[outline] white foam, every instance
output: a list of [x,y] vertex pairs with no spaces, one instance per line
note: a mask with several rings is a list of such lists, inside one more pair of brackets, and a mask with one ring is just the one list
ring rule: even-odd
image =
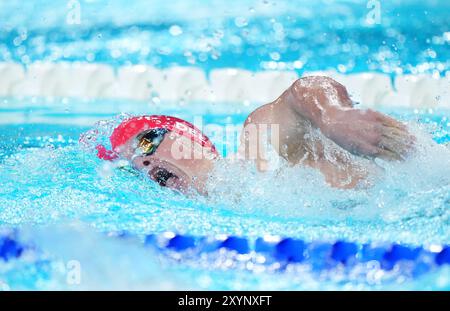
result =
[[[414,219],[419,222],[428,221],[433,217],[444,217],[442,208],[446,204],[450,178],[450,150],[434,142],[429,134],[424,133],[424,131],[413,124],[410,129],[417,138],[417,150],[403,162],[387,162],[376,159],[377,167],[369,160],[349,155],[349,159],[369,172],[370,187],[363,187],[347,190],[332,188],[326,183],[324,177],[319,171],[301,165],[293,166],[289,165],[282,160],[278,168],[261,173],[257,171],[255,165],[248,163],[236,163],[222,160],[217,163],[207,185],[209,195],[215,203],[223,205],[225,209],[235,212],[254,216],[258,214],[285,217],[290,219],[298,218],[304,221],[320,219],[338,221],[351,218],[361,220],[378,220],[393,224],[398,221],[406,219]],[[323,142],[330,161],[333,161],[332,152],[342,150],[337,145],[323,138],[321,132],[315,132]],[[429,229],[425,230],[418,224],[424,235],[430,234]],[[408,238],[410,233],[404,231],[403,237]]]

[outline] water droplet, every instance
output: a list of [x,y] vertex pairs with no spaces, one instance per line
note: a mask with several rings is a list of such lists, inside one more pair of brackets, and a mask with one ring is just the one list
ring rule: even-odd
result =
[[198,57],[199,61],[204,62],[207,60],[208,56],[206,53],[200,53]]
[[281,57],[279,53],[277,52],[273,52],[269,54],[271,55],[270,56],[272,60],[276,61],[280,60]]
[[29,64],[31,61],[28,55],[25,55],[21,57],[21,59],[22,63],[27,64]]
[[122,52],[120,50],[116,49],[115,49],[111,51],[111,56],[114,58],[119,58],[122,54]]
[[151,102],[156,105],[160,104],[161,101],[158,93],[154,92],[152,92],[151,95]]
[[22,39],[20,37],[16,37],[15,39],[14,37],[13,43],[15,46],[19,46],[22,42]]
[[236,17],[234,21],[236,26],[239,27],[244,27],[248,25],[248,22],[246,18],[242,17]]
[[219,59],[220,57],[220,52],[215,49],[214,48],[211,52],[211,58],[215,60]]
[[173,36],[178,36],[182,34],[183,32],[182,28],[180,26],[176,25],[172,25],[169,29],[169,33]]
[[224,37],[224,31],[222,29],[219,29],[215,30],[213,34],[215,38],[220,39]]
[[95,60],[95,55],[92,53],[88,53],[86,56],[86,60],[89,62],[91,62]]
[[293,65],[295,69],[301,69],[304,65],[305,64],[301,61],[294,61]]
[[347,71],[347,67],[345,65],[341,64],[340,64],[336,67],[338,67],[339,72],[344,73]]

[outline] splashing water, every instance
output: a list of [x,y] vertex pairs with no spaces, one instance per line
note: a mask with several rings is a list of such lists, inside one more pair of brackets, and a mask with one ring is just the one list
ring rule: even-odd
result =
[[449,239],[448,221],[449,217],[450,151],[445,145],[435,143],[424,131],[423,126],[413,129],[418,138],[418,151],[404,163],[378,162],[385,172],[374,179],[373,187],[350,190],[343,190],[329,187],[320,173],[307,167],[289,167],[282,163],[277,169],[262,174],[252,165],[236,165],[225,160],[219,161],[208,183],[210,196],[189,198],[158,186],[144,176],[117,169],[115,164],[98,160],[92,153],[97,143],[107,143],[109,135],[115,125],[126,116],[122,115],[106,121],[102,121],[81,136],[80,147],[73,144],[59,147],[50,144],[44,147],[23,149],[3,159],[0,168],[3,187],[0,191],[1,223],[11,225],[27,223],[57,223],[66,219],[80,219],[102,230],[127,230],[138,233],[157,232],[171,230],[198,234],[223,233],[250,235],[276,234],[297,236],[309,239],[320,238],[330,239],[342,237],[360,241],[373,240],[401,241],[419,244],[424,242],[435,243],[446,243]]
[[[349,190],[342,190],[329,187],[320,173],[306,167],[290,167],[279,161],[277,169],[264,173],[258,172],[253,164],[240,165],[224,160],[219,161],[209,180],[209,197],[186,197],[159,186],[140,174],[117,168],[115,164],[99,160],[94,153],[96,144],[102,143],[108,146],[108,138],[112,130],[126,115],[120,115],[98,123],[91,129],[83,127],[53,128],[48,125],[21,126],[17,133],[17,127],[7,126],[3,130],[0,164],[0,226],[15,227],[64,224],[76,220],[100,232],[125,231],[138,235],[161,232],[166,230],[195,235],[230,234],[254,237],[268,234],[297,237],[307,240],[327,240],[344,239],[358,242],[379,241],[410,243],[414,245],[433,244],[448,244],[450,239],[449,218],[450,150],[445,144],[448,139],[446,117],[430,120],[423,115],[413,116],[401,113],[403,118],[420,120],[419,124],[410,123],[410,128],[418,138],[418,151],[403,163],[378,162],[385,171],[374,179],[372,187]],[[203,277],[199,282],[201,288],[232,288],[244,272],[233,273],[177,267],[186,275],[197,272]],[[205,123],[242,122],[244,116],[235,114],[232,118],[213,115]],[[261,278],[247,275],[249,288],[260,286]],[[285,288],[273,277],[267,276],[273,288]],[[309,282],[305,289],[320,285]],[[220,281],[212,281],[215,275],[221,275]],[[52,137],[48,132],[59,134]]]
[[[153,276],[167,273],[154,266],[154,259],[128,243],[116,243],[90,232],[128,231],[139,235],[169,230],[196,235],[228,234],[254,236],[268,234],[297,237],[308,240],[390,241],[415,244],[450,243],[450,183],[448,111],[417,112],[390,111],[394,116],[419,121],[419,125],[410,124],[419,141],[417,153],[402,163],[377,163],[385,172],[373,177],[371,187],[352,190],[341,190],[328,187],[320,173],[306,167],[289,167],[281,161],[277,168],[264,174],[257,172],[253,165],[237,165],[224,160],[219,162],[209,181],[209,197],[188,198],[158,186],[143,176],[120,169],[114,164],[101,161],[93,154],[98,143],[107,145],[110,132],[126,115],[112,116],[120,111],[141,114],[149,112],[169,114],[191,119],[196,115],[207,115],[207,123],[241,124],[252,107],[246,105],[188,104],[190,89],[176,107],[170,106],[153,90],[147,104],[118,103],[112,100],[101,106],[99,100],[85,102],[71,99],[47,105],[36,98],[20,100],[18,106],[10,99],[3,99],[0,119],[0,227],[32,227],[26,232],[46,250],[66,259],[76,256],[86,258],[86,268],[101,281],[108,280],[108,272],[117,270],[116,258],[138,276],[145,287]],[[384,2],[381,25],[367,25],[367,3],[310,1],[295,6],[289,1],[215,1],[187,14],[187,1],[116,1],[105,7],[103,1],[85,1],[82,11],[82,26],[66,23],[66,8],[45,0],[27,1],[12,0],[0,2],[0,60],[27,65],[37,62],[88,62],[103,63],[116,68],[121,65],[140,64],[163,68],[175,65],[200,67],[207,73],[218,68],[241,68],[247,70],[290,70],[300,74],[311,71],[333,69],[343,73],[375,71],[391,74],[428,74],[444,77],[449,71],[448,1],[412,1],[406,6],[399,0]],[[203,288],[220,289],[331,289],[397,288],[402,283],[402,289],[449,288],[449,267],[429,273],[423,278],[391,285],[372,283],[367,287],[362,286],[359,277],[344,278],[342,273],[335,271],[331,281],[301,273],[270,274],[218,269],[207,263],[203,266],[173,265],[175,270]],[[62,274],[44,258],[31,265],[27,259],[0,265],[0,288],[24,289],[67,288]],[[85,225],[81,231],[70,230],[65,225],[75,220]],[[90,260],[93,247],[103,254],[100,261]],[[111,284],[119,288],[123,278],[113,276]],[[86,283],[85,288],[102,286],[98,283]],[[40,14],[10,14],[20,9],[23,13],[36,12]],[[317,22],[316,12],[321,12],[323,22]],[[38,229],[38,224],[51,225],[48,229]],[[84,127],[104,118],[91,129]],[[70,247],[79,244],[78,252]],[[221,144],[220,138],[215,139],[216,146]],[[121,256],[126,252],[136,257]]]
[[[429,217],[443,214],[449,198],[450,174],[450,149],[442,145],[437,144],[419,128],[410,128],[418,138],[417,151],[404,162],[395,162],[375,161],[384,171],[374,179],[374,186],[350,190],[343,190],[330,187],[318,171],[305,167],[290,167],[283,163],[279,169],[269,172],[259,173],[252,165],[242,166],[224,162],[218,165],[210,181],[210,190],[214,199],[235,210],[252,214],[261,212],[268,215],[314,219],[321,221],[329,219],[343,220],[347,218],[373,220],[379,219],[388,222],[392,222],[417,217]],[[365,164],[362,159],[359,164]]]

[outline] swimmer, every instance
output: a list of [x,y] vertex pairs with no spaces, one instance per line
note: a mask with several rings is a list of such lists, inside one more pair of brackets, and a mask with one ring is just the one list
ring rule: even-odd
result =
[[[262,141],[267,139],[260,131],[261,125],[277,125],[277,132],[271,134],[270,143],[281,157],[292,165],[304,165],[319,170],[331,186],[346,189],[353,188],[363,183],[373,171],[354,159],[363,158],[372,160],[379,158],[388,161],[403,160],[413,149],[415,140],[404,124],[388,116],[370,109],[359,109],[355,107],[345,87],[331,78],[311,76],[298,79],[274,101],[258,108],[247,117],[241,136],[241,143],[237,155],[245,161],[254,161],[260,171],[268,170],[267,151]],[[220,157],[211,141],[197,128],[184,120],[167,116],[141,116],[125,120],[114,130],[110,138],[112,148],[111,152],[102,146],[97,146],[99,158],[107,160],[122,158],[128,160],[135,169],[143,172],[160,185],[185,193],[192,189],[203,195],[207,194],[206,183],[216,162]],[[331,143],[337,146],[330,151],[326,151],[326,146]],[[248,152],[256,147],[257,153]]]

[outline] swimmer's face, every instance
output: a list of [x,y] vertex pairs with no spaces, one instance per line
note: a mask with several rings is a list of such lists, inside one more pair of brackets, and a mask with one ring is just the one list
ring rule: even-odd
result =
[[151,146],[142,141],[142,135],[140,135],[125,146],[120,154],[129,160],[134,168],[148,175],[150,179],[156,182],[161,186],[170,188],[186,194],[190,189],[194,189],[201,194],[206,194],[205,188],[205,184],[208,174],[213,167],[214,163],[214,155],[200,145],[183,136],[168,132],[164,136],[155,150],[146,154],[143,150],[151,150]]

